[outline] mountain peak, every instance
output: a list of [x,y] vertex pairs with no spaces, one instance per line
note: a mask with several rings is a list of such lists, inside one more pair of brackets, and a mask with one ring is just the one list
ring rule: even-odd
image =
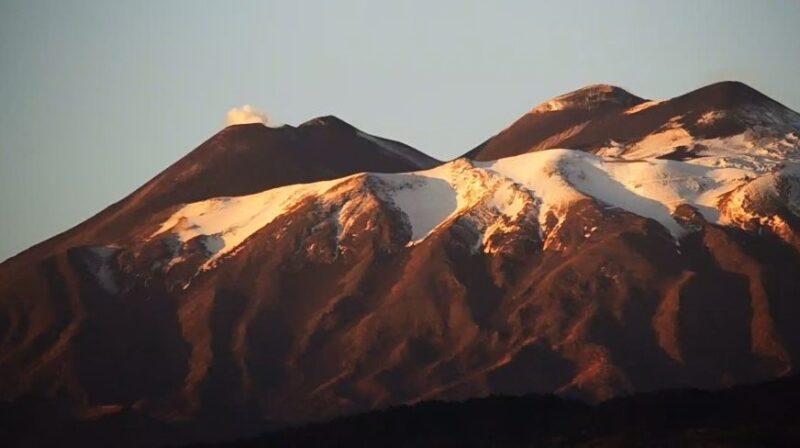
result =
[[348,129],[352,130],[355,129],[352,125],[341,119],[333,115],[326,115],[313,118],[299,125],[299,127],[326,127]]
[[[317,117],[298,127],[272,129],[254,123],[229,126],[122,200],[82,224],[0,265],[0,412],[24,417],[28,429],[71,428],[89,419],[104,424],[86,435],[118,441],[119,422],[136,424],[138,445],[188,444],[179,437],[240,436],[262,424],[275,428],[427,399],[465,400],[475,396],[543,392],[596,401],[632,393],[685,386],[711,388],[788,374],[800,365],[797,294],[800,289],[800,117],[741,83],[713,84],[681,98],[647,102],[613,85],[592,85],[556,98],[540,113],[527,114],[464,158],[443,164],[404,144],[363,132],[334,116]],[[21,443],[37,444],[36,435],[19,434]]]
[[643,102],[646,100],[630,93],[621,87],[607,84],[593,84],[559,96],[554,98],[539,105],[533,109],[532,113],[540,113],[565,110],[594,110],[603,106],[626,107],[630,107]]
[[756,104],[775,103],[775,101],[752,87],[740,81],[721,81],[699,88],[675,99],[690,99],[706,107],[728,108],[735,107],[746,104]]
[[263,123],[259,122],[253,122],[251,123],[238,123],[225,125],[218,133],[223,135],[226,134],[241,132],[256,132],[269,131],[282,128],[288,125],[274,126],[268,126]]

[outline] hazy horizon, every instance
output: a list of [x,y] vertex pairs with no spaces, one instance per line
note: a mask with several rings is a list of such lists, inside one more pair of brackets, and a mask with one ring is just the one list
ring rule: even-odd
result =
[[645,98],[669,98],[721,80],[741,80],[791,108],[799,111],[800,39],[791,38],[800,17],[800,2],[705,1],[651,2],[535,2],[503,5],[466,2],[375,4],[366,1],[318,2],[188,2],[149,3],[88,0],[71,2],[10,0],[0,4],[0,145],[0,261],[82,221],[134,190],[223,127],[228,109],[248,103],[266,112],[274,121],[295,125],[319,115],[333,114],[367,132],[404,142],[439,159],[449,159],[468,151],[542,101],[589,84],[612,83]]

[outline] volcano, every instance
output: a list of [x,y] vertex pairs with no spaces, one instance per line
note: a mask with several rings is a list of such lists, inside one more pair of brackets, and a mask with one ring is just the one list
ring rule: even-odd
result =
[[553,393],[594,403],[633,393],[684,387],[711,389],[796,374],[800,349],[800,115],[742,83],[724,81],[666,101],[649,101],[607,84],[590,86],[545,102],[461,158],[444,164],[406,145],[367,134],[334,117],[317,118],[297,127],[229,126],[124,199],[81,224],[0,264],[0,397],[9,404],[36,399],[78,420],[135,415],[161,422],[200,422],[211,428],[250,419],[278,427],[426,400],[458,400],[495,394]]

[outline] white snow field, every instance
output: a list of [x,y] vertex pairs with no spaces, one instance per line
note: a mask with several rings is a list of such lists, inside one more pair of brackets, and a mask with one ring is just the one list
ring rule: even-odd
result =
[[[776,184],[784,175],[796,177],[800,169],[797,160],[785,156],[779,161],[766,154],[755,156],[735,149],[729,152],[685,161],[678,161],[649,158],[634,160],[596,155],[575,150],[557,149],[534,152],[489,162],[476,162],[460,159],[429,170],[402,174],[362,174],[336,180],[287,186],[246,196],[217,198],[185,205],[172,214],[151,237],[165,233],[173,234],[183,243],[202,235],[215,237],[208,265],[233,250],[253,234],[306,199],[344,204],[348,200],[346,180],[359,176],[369,176],[382,198],[402,211],[412,232],[408,245],[420,243],[438,227],[457,218],[466,217],[483,236],[481,244],[485,244],[491,233],[512,231],[516,222],[532,214],[542,230],[547,227],[546,218],[551,214],[561,220],[570,204],[581,199],[592,198],[605,206],[618,208],[658,221],[677,239],[687,232],[671,215],[679,204],[688,204],[696,208],[709,221],[724,225],[732,221],[721,209],[721,201],[726,194],[734,192],[732,206],[743,203],[747,197],[776,197]],[[787,205],[795,213],[799,208],[796,190]],[[735,221],[741,222],[743,216],[737,216]],[[340,229],[347,223],[338,223]]]

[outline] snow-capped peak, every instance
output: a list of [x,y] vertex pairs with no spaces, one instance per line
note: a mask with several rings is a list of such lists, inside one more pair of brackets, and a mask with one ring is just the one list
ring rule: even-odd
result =
[[[185,205],[168,218],[150,238],[171,233],[182,245],[196,238],[212,238],[206,268],[233,251],[254,233],[307,200],[330,204],[339,210],[356,195],[362,194],[362,183],[346,181],[356,177],[370,179],[373,190],[385,203],[401,212],[409,229],[408,245],[418,244],[442,226],[460,219],[479,233],[475,244],[487,251],[493,250],[489,241],[493,234],[519,231],[521,225],[526,222],[539,229],[539,236],[544,239],[553,226],[552,222],[562,222],[569,207],[579,200],[594,200],[601,206],[619,209],[656,221],[678,239],[689,231],[673,215],[679,205],[690,205],[708,221],[723,225],[740,225],[748,219],[743,215],[756,212],[742,204],[761,195],[776,196],[772,192],[784,177],[784,172],[796,179],[800,160],[789,158],[772,164],[767,156],[755,160],[750,155],[730,155],[722,161],[716,156],[683,161],[651,158],[628,160],[565,149],[556,149],[530,153],[489,162],[476,162],[460,159],[429,170],[399,174],[362,174],[336,180],[282,187],[247,196],[220,198]],[[794,192],[787,207],[795,213],[800,209]],[[348,227],[348,223],[338,222],[338,228]],[[733,200],[727,199],[736,190]]]
[[618,107],[631,107],[646,101],[634,95],[619,87],[606,84],[595,84],[558,96],[539,105],[531,111],[533,113],[538,113],[576,109],[583,109],[590,110],[605,105],[610,105]]

